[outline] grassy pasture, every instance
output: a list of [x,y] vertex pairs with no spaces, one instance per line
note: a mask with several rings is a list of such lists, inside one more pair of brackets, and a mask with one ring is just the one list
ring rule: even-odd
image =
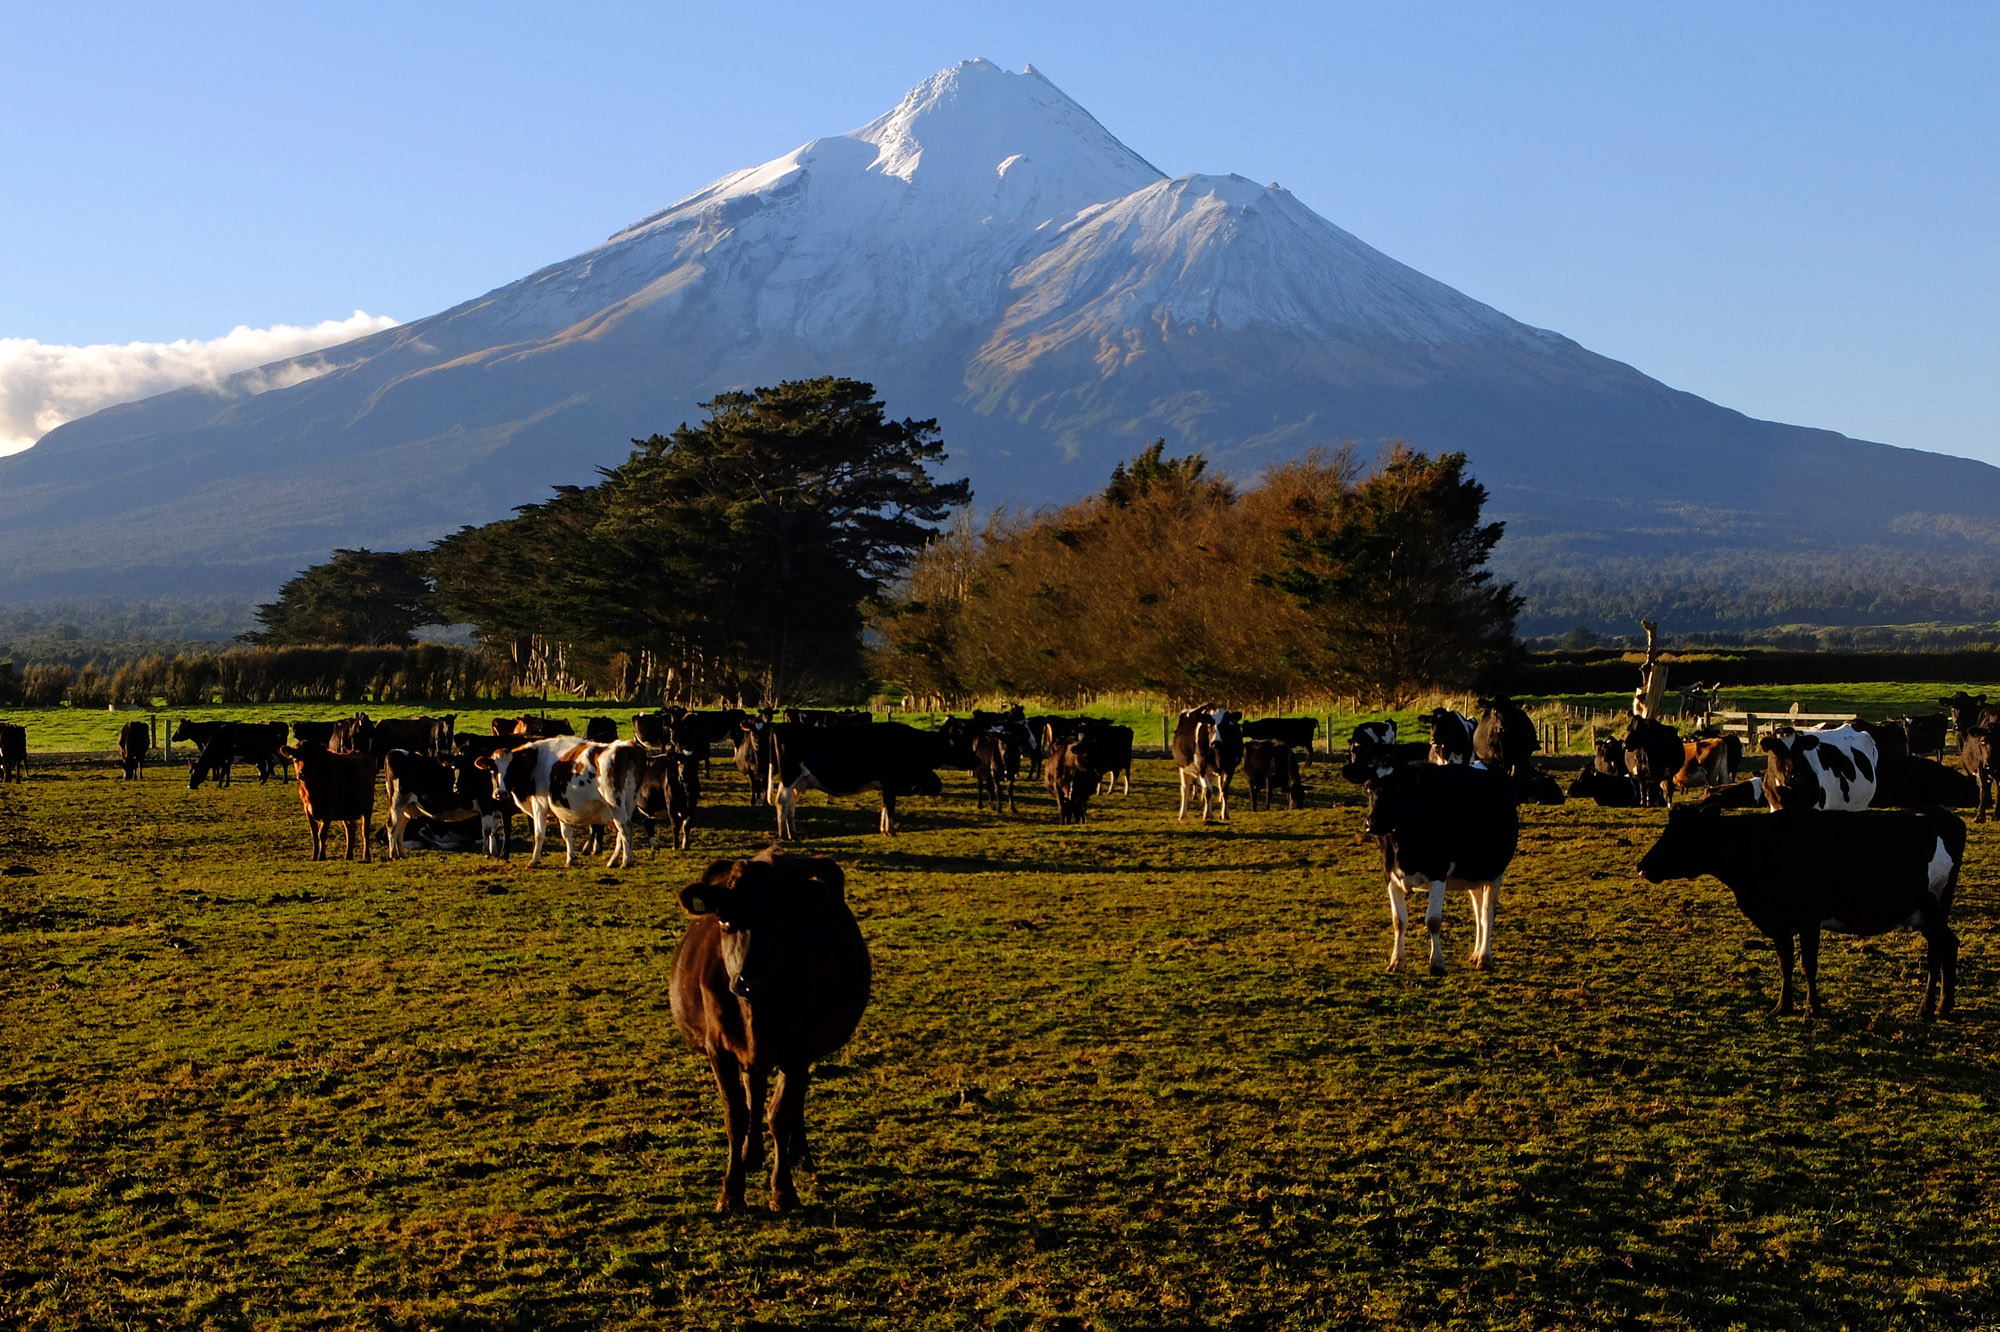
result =
[[1467,972],[1464,900],[1447,906],[1448,975],[1383,974],[1390,934],[1377,865],[1331,768],[1316,768],[1309,811],[1252,813],[1243,801],[1227,829],[1174,823],[1171,769],[1146,761],[1130,796],[1099,799],[1085,828],[1058,829],[1038,791],[1014,819],[973,812],[962,777],[942,800],[908,802],[905,833],[878,838],[870,801],[803,802],[804,846],[840,859],[877,968],[875,999],[855,1041],[820,1072],[808,1109],[822,1161],[794,1215],[712,1215],[722,1150],[718,1098],[672,1028],[665,987],[682,920],[672,894],[709,858],[758,849],[771,823],[718,764],[694,854],[648,853],[627,873],[422,852],[400,864],[310,864],[294,790],[278,783],[190,793],[173,772],[123,784],[98,766],[47,767],[0,799],[0,1326],[32,1328],[659,1327],[1976,1328],[2000,1318],[2000,1039],[1994,834],[1976,828],[1956,921],[1964,942],[1960,1016],[1917,1023],[1918,940],[1831,941],[1823,960],[1828,1019],[1771,1019],[1773,958],[1712,880],[1648,890],[1629,873],[1663,816],[1583,807],[1525,811],[1523,848],[1502,894],[1494,973]]

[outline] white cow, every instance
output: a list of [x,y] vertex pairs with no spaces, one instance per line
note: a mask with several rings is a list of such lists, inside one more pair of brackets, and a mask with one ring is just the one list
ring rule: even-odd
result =
[[566,866],[575,864],[577,834],[581,829],[608,826],[614,830],[614,843],[607,868],[629,867],[631,860],[631,825],[648,756],[644,746],[627,741],[600,743],[557,737],[532,742],[506,753],[478,758],[476,765],[492,773],[495,798],[512,800],[533,822],[533,844],[530,867],[540,864],[549,818],[557,820],[564,841]]

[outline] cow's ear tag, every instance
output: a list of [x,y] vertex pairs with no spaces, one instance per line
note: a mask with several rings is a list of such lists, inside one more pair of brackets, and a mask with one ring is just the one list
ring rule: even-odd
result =
[[680,900],[684,908],[689,914],[698,916],[712,913],[720,902],[707,883],[698,882],[687,886],[680,892]]

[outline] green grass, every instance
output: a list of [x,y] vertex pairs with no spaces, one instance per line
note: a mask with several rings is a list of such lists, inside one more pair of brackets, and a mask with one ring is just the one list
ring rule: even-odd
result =
[[124,784],[97,766],[52,767],[0,792],[0,871],[0,938],[0,1326],[31,1328],[931,1328],[1979,1328],[2000,1320],[2000,1067],[1995,834],[1976,828],[1956,921],[1964,942],[1960,1017],[1916,1022],[1920,944],[1910,936],[1830,944],[1821,973],[1831,1017],[1772,1020],[1773,956],[1712,880],[1647,889],[1630,875],[1662,816],[1573,806],[1526,812],[1522,850],[1502,892],[1494,973],[1467,972],[1464,899],[1447,906],[1448,975],[1383,973],[1390,938],[1378,864],[1330,767],[1316,767],[1310,810],[1236,815],[1227,829],[1174,823],[1171,769],[1142,761],[1131,797],[1100,798],[1086,827],[1058,829],[1038,792],[1015,819],[974,813],[962,777],[943,800],[907,802],[904,835],[881,839],[869,800],[803,803],[805,846],[840,859],[877,968],[874,1001],[854,1041],[821,1069],[807,1110],[823,1161],[795,1215],[710,1213],[723,1162],[719,1101],[667,1011],[669,963],[684,924],[672,894],[712,857],[759,849],[771,823],[718,764],[693,854],[646,853],[625,873],[423,852],[399,864],[310,864],[294,790],[279,783],[190,792],[170,774]]

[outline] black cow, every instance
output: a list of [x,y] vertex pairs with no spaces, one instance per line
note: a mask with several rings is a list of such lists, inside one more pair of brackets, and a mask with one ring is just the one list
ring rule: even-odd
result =
[[608,717],[593,717],[585,719],[584,740],[595,743],[613,743],[619,739],[619,728],[615,719]]
[[743,723],[748,720],[747,714],[740,708],[713,710],[688,710],[677,713],[668,726],[668,743],[699,758],[705,770],[710,760],[712,747],[716,742],[726,740],[733,744]]
[[1806,1016],[1815,1016],[1821,1009],[1816,983],[1820,931],[1825,927],[1867,936],[1915,923],[1927,940],[1926,984],[1919,1014],[1950,1013],[1955,997],[1958,942],[1948,922],[1966,841],[1966,824],[1950,811],[1840,812],[1781,810],[1765,815],[1725,817],[1718,809],[1674,809],[1660,838],[1637,866],[1640,877],[1650,883],[1712,875],[1731,889],[1743,914],[1776,945],[1782,987],[1775,1014],[1793,1010],[1794,936],[1798,941],[1807,989]]
[[657,825],[661,820],[667,823],[674,848],[679,851],[690,850],[692,817],[700,802],[702,765],[699,756],[670,748],[662,754],[649,756],[640,785],[634,820],[646,824],[650,848],[657,848]]
[[1906,715],[1897,719],[1903,726],[1907,739],[1908,752],[1913,756],[1937,755],[1941,761],[1946,745],[1950,719],[1945,712],[1915,716]]
[[119,765],[126,780],[142,779],[145,760],[151,746],[151,729],[147,722],[134,721],[125,724],[120,731],[118,739]]
[[1908,731],[1899,719],[1890,719],[1878,722],[1870,722],[1858,718],[1847,724],[1856,732],[1870,736],[1874,740],[1878,757],[1903,756],[1909,754]]
[[26,731],[23,726],[12,723],[0,723],[0,782],[11,781],[24,781],[27,765]]
[[1517,804],[1532,804],[1544,806],[1560,806],[1566,802],[1565,790],[1554,777],[1528,763],[1510,779],[1516,796]]
[[1984,823],[1996,776],[1995,754],[1990,732],[2000,724],[2000,708],[1986,706],[1986,695],[1970,696],[1960,689],[1953,697],[1938,700],[1950,713],[1953,726],[1960,735],[1960,761],[1963,769],[1978,782],[1979,792],[1975,822]]
[[1933,760],[1906,755],[1885,755],[1880,758],[1877,771],[1877,788],[1870,803],[1874,807],[1897,808],[1925,808],[1935,806],[1958,808],[1975,808],[1979,801],[1979,783],[1965,773]]
[[1119,794],[1129,795],[1134,742],[1132,727],[1087,718],[1078,735],[1088,738],[1092,763],[1100,775],[1100,794],[1108,794],[1122,782]]
[[1385,776],[1400,767],[1426,762],[1430,748],[1429,742],[1399,742],[1396,724],[1391,719],[1358,724],[1351,733],[1347,760],[1342,769],[1342,777],[1358,785],[1365,783],[1370,776]]
[[1277,740],[1296,751],[1303,751],[1304,762],[1311,763],[1314,743],[1319,721],[1311,717],[1289,718],[1265,718],[1242,723],[1242,733],[1245,741],[1262,740]]
[[783,712],[788,724],[818,726],[844,726],[873,723],[873,714],[869,711],[853,709],[838,710],[787,708]]
[[190,739],[202,746],[190,772],[189,789],[198,789],[206,779],[213,778],[218,786],[230,786],[233,762],[253,763],[258,770],[260,783],[267,781],[286,757],[279,752],[287,743],[289,729],[285,722],[264,723],[236,722],[181,723],[174,735],[175,740]]
[[817,790],[840,796],[877,788],[881,794],[880,832],[893,835],[895,799],[901,796],[938,796],[943,790],[935,769],[948,761],[941,737],[897,722],[862,726],[777,723],[767,727],[772,737],[773,780],[776,790],[778,840],[796,837],[795,810],[799,792]]
[[669,741],[669,729],[673,716],[677,715],[680,709],[662,709],[654,712],[633,714],[631,740],[652,749],[664,747]]
[[1434,975],[1444,971],[1442,928],[1445,895],[1451,886],[1463,887],[1472,902],[1475,924],[1470,966],[1483,969],[1492,965],[1492,935],[1501,880],[1518,847],[1518,817],[1512,784],[1500,774],[1468,766],[1425,764],[1369,780],[1373,798],[1364,831],[1381,842],[1395,933],[1388,970],[1401,970],[1409,924],[1408,893],[1428,890],[1426,922],[1430,937],[1429,968]]
[[1191,782],[1200,785],[1202,800],[1202,823],[1210,822],[1211,790],[1219,802],[1221,820],[1227,822],[1227,787],[1241,761],[1243,745],[1239,715],[1218,706],[1212,705],[1182,711],[1172,738],[1171,747],[1180,783],[1180,820],[1185,819]]
[[1579,769],[1567,790],[1567,796],[1576,799],[1590,798],[1598,807],[1617,808],[1628,808],[1640,806],[1643,796],[1638,780],[1628,774],[1613,775],[1594,768]]
[[1596,740],[1594,747],[1594,767],[1597,772],[1610,776],[1625,777],[1633,775],[1628,762],[1623,740],[1617,737],[1604,737]]
[[1687,753],[1677,730],[1660,722],[1634,715],[1622,741],[1628,766],[1641,785],[1644,807],[1671,806],[1672,781],[1683,765]]
[[1279,739],[1245,740],[1242,757],[1242,770],[1249,788],[1252,812],[1258,809],[1261,794],[1264,809],[1270,809],[1274,790],[1288,794],[1288,809],[1295,810],[1305,807],[1305,793],[1294,752],[1289,744]]
[[309,721],[294,721],[290,726],[294,743],[299,746],[311,746],[330,749],[336,732],[342,723],[338,721]]
[[1481,763],[1510,777],[1519,777],[1528,772],[1531,756],[1541,748],[1535,722],[1508,695],[1477,699],[1481,714],[1473,735],[1473,753]]
[[1431,732],[1431,751],[1428,759],[1435,764],[1470,764],[1475,762],[1474,739],[1477,725],[1470,717],[1442,707],[1417,718],[1419,725]]

